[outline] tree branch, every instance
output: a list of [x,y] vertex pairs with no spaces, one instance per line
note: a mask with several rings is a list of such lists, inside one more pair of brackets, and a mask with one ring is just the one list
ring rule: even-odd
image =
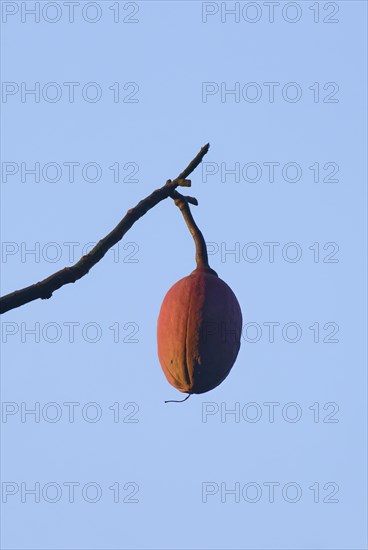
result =
[[182,196],[178,193],[176,194],[180,196],[175,197],[175,203],[179,208],[182,214],[195,243],[196,251],[196,262],[197,266],[196,270],[210,273],[217,276],[217,273],[209,266],[207,249],[204,237],[202,233],[196,224],[190,210],[187,197]]
[[75,282],[84,276],[102,259],[109,249],[119,242],[135,222],[161,201],[169,197],[175,200],[183,200],[187,203],[198,204],[196,199],[192,197],[184,197],[175,189],[179,186],[188,187],[192,184],[187,178],[202,161],[209,148],[207,143],[177,178],[173,180],[168,180],[164,186],[156,190],[150,195],[142,200],[133,208],[129,210],[119,223],[111,232],[98,242],[91,251],[72,266],[66,267],[37,283],[6,295],[0,298],[0,313],[4,313],[37,299],[49,299],[55,291],[67,284]]

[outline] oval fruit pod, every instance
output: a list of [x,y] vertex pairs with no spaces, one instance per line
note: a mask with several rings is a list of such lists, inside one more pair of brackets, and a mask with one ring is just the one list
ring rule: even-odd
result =
[[239,351],[242,328],[242,314],[237,298],[229,286],[212,270],[198,268],[188,276],[180,280],[172,286],[165,296],[159,314],[157,330],[158,354],[161,366],[169,383],[182,392],[193,394],[200,394],[212,390],[226,378],[234,364]]

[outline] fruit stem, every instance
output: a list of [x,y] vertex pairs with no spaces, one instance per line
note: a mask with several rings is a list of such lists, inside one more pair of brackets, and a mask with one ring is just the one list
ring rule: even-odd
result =
[[215,271],[210,268],[208,261],[208,256],[206,244],[202,233],[196,224],[190,210],[188,202],[183,198],[175,199],[175,203],[181,211],[185,221],[192,236],[194,240],[196,249],[196,259],[197,269],[203,271],[209,272],[218,275]]

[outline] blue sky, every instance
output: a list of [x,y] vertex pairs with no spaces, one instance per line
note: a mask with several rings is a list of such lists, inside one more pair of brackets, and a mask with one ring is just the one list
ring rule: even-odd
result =
[[193,173],[190,193],[200,202],[191,210],[208,243],[210,264],[235,292],[244,316],[240,354],[228,378],[212,392],[191,398],[181,405],[163,403],[181,397],[162,374],[156,351],[156,324],[161,303],[169,287],[194,269],[194,244],[181,216],[171,200],[166,200],[145,215],[85,278],[56,292],[50,300],[34,302],[2,316],[2,546],[7,549],[361,549],[366,547],[366,370],[365,366],[366,188],[366,2],[280,2],[273,11],[267,2],[104,2],[76,2],[73,14],[68,3],[2,2],[2,294],[26,286],[75,261],[118,223],[128,209],[181,171],[207,141],[212,145],[203,165]]

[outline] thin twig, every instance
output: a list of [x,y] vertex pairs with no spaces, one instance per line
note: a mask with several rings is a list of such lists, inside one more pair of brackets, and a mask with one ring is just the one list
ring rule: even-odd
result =
[[[167,181],[164,186],[156,190],[150,195],[142,200],[133,208],[129,210],[119,223],[111,232],[98,242],[92,250],[72,266],[63,268],[42,281],[4,296],[0,298],[0,313],[4,313],[37,299],[49,299],[55,291],[67,284],[75,282],[87,274],[105,255],[109,249],[119,242],[136,221],[144,215],[149,210],[166,198],[171,197],[175,200],[184,199],[182,195],[176,191],[177,186],[188,187],[192,184],[187,178],[202,161],[209,148],[207,143],[185,169],[176,179]],[[197,204],[196,199],[187,196],[186,201],[192,204]]]
[[217,275],[215,271],[210,268],[208,261],[208,255],[205,240],[202,233],[196,224],[190,210],[187,197],[182,196],[179,194],[175,199],[175,203],[179,208],[182,214],[190,232],[194,240],[196,249],[196,260],[197,270],[204,271]]

